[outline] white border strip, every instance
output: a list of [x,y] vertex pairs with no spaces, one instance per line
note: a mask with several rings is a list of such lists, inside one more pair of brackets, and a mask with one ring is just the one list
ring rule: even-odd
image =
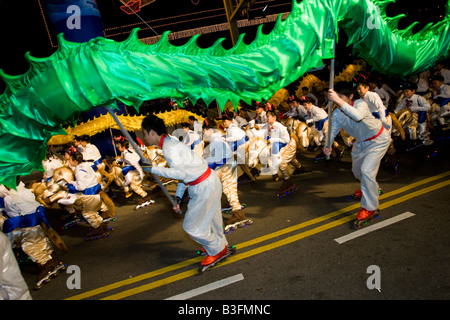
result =
[[207,285],[191,290],[181,294],[170,297],[164,300],[185,300],[202,294],[211,291],[215,290],[219,288],[224,287],[231,284],[239,281],[244,280],[244,278],[242,274],[237,274],[237,275],[217,281]]
[[340,244],[356,238],[371,232],[392,224],[408,218],[414,216],[415,214],[410,212],[406,212],[404,213],[394,217],[364,228],[346,235],[339,238],[333,239]]

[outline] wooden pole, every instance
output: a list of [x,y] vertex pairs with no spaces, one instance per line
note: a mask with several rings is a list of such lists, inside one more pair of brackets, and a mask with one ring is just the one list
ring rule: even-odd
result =
[[[137,153],[140,157],[142,164],[142,168],[149,173],[152,166],[148,159],[146,159],[141,151],[138,147],[129,133],[123,126],[114,111],[113,107],[107,107],[108,112],[109,112],[119,127],[121,131],[128,140]],[[177,205],[177,204],[173,197],[170,195],[168,191],[162,183],[157,175],[152,174],[153,178],[158,184],[161,189],[174,207]],[[181,210],[179,213],[182,214]]]
[[[330,149],[332,148],[333,141],[331,141],[332,116],[333,108],[333,101],[330,100],[328,103],[328,130],[327,134],[326,147]],[[334,56],[331,60],[330,74],[329,85],[329,89],[334,89],[335,66],[336,42],[336,35],[334,35],[333,50],[333,56]],[[327,155],[327,160],[329,160],[331,155]]]

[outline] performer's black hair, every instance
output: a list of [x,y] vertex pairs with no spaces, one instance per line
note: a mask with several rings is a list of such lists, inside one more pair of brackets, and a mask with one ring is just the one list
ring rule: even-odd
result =
[[342,81],[343,82],[339,82],[334,85],[334,91],[338,93],[346,96],[349,97],[353,94],[354,94],[354,91],[351,83],[346,82]]
[[167,134],[167,129],[165,125],[163,120],[154,115],[148,115],[143,121],[141,127],[142,125],[142,129],[148,131],[146,132],[150,132],[150,130],[152,130],[156,132],[156,134],[160,135]]
[[70,155],[71,159],[77,161],[78,163],[79,164],[83,162],[84,161],[83,156],[80,152],[76,151],[78,152],[75,152],[71,154]]
[[276,117],[277,116],[274,111],[270,110],[266,112],[267,117],[269,115]]

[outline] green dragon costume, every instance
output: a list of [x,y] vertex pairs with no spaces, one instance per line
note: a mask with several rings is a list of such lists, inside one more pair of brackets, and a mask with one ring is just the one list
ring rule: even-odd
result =
[[296,80],[309,70],[323,65],[322,60],[333,58],[333,43],[339,28],[345,31],[354,50],[373,67],[383,73],[402,77],[417,73],[435,65],[438,60],[446,57],[450,49],[450,4],[443,20],[435,24],[430,24],[416,34],[412,34],[413,25],[403,30],[398,30],[398,22],[404,15],[388,18],[385,9],[394,0],[305,0],[300,3],[294,0],[289,17],[282,22],[281,14],[271,34],[263,34],[260,27],[256,39],[250,44],[244,44],[242,35],[234,47],[228,50],[222,47],[220,38],[212,47],[204,49],[195,44],[198,36],[192,37],[184,46],[172,46],[167,37],[169,32],[164,33],[158,43],[147,46],[138,40],[136,28],[124,42],[117,42],[100,37],[85,43],[72,43],[65,40],[62,35],[58,36],[59,46],[57,51],[48,58],[36,58],[26,54],[31,68],[21,76],[0,75],[6,83],[6,90],[0,97],[0,184],[15,186],[15,176],[28,174],[34,170],[43,170],[42,161],[45,157],[47,144],[52,135],[65,134],[60,125],[79,113],[87,111],[94,107],[115,105],[116,100],[138,108],[143,101],[160,98],[190,99],[194,103],[200,99],[209,104],[215,99],[222,108],[229,99],[235,106],[241,100],[249,103],[253,100],[269,99],[276,91]]

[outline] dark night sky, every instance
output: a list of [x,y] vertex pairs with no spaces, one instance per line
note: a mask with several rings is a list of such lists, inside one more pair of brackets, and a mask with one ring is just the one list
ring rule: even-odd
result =
[[[49,25],[50,37],[45,26],[38,0],[17,1],[13,0],[0,0],[0,67],[8,74],[23,74],[29,67],[23,55],[29,50],[32,56],[44,57],[49,55],[57,49],[50,44],[55,42],[55,36]],[[225,13],[222,0],[157,0],[145,7],[138,13],[144,20],[149,21],[149,25],[159,34],[166,30],[177,31],[208,25],[226,22]],[[390,17],[404,12],[408,16],[401,20],[399,25],[402,29],[417,20],[420,24],[413,31],[417,31],[427,23],[442,20],[439,16],[445,13],[445,5],[448,0],[437,0],[411,4],[410,0],[399,0],[394,4],[389,5],[387,12]],[[106,36],[118,40],[123,40],[131,28],[137,26],[143,28],[147,28],[136,15],[128,16],[121,11],[119,0],[96,0],[102,17]],[[289,0],[269,1],[268,14],[290,11]],[[214,40],[223,37],[229,38],[229,32],[223,32],[200,37],[205,41],[204,46],[212,44]],[[264,2],[257,1],[251,14],[259,15]],[[139,37],[147,37],[155,35],[153,31],[149,29],[140,31]],[[345,42],[341,40],[337,47],[340,52],[347,52],[351,49],[345,49]],[[254,29],[249,28],[242,31],[248,33],[250,38]],[[4,84],[0,79],[0,92],[3,92]],[[189,20],[183,24],[183,20]]]

